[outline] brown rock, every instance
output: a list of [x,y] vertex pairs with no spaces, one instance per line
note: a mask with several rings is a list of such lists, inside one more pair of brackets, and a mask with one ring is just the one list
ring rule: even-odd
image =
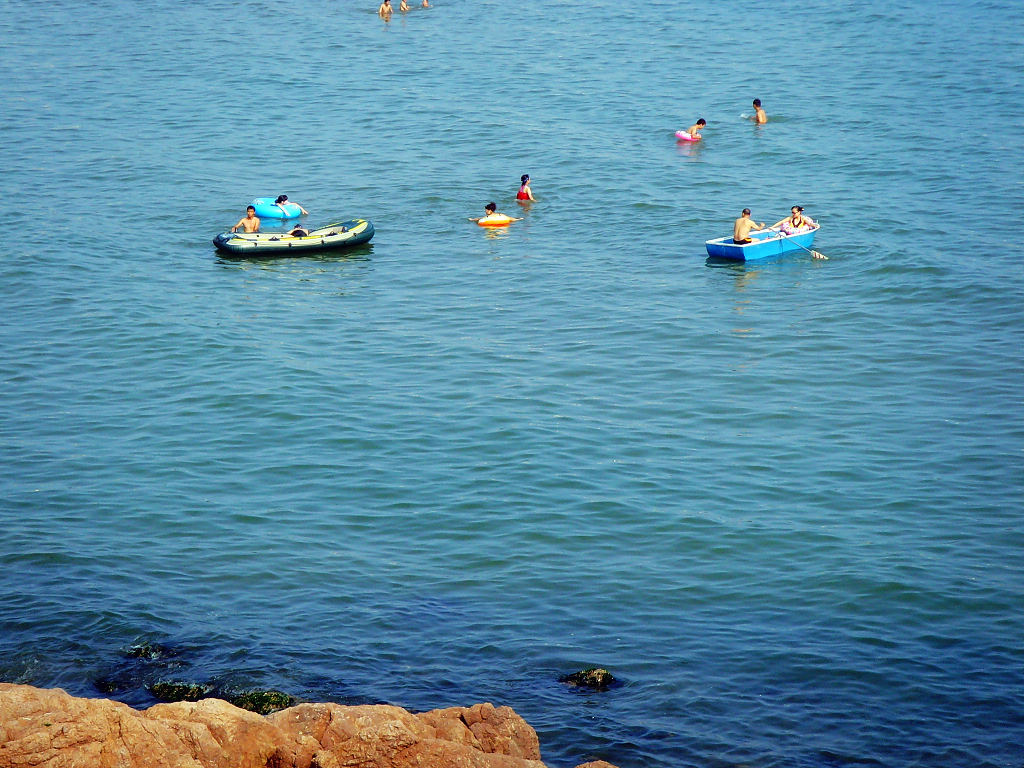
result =
[[[217,699],[159,704],[141,712],[115,701],[74,698],[63,691],[0,683],[0,768],[543,768],[536,732],[511,709],[485,704],[436,710],[416,716],[397,706],[343,706],[335,704],[301,704],[265,717]],[[604,762],[587,763],[585,768],[615,768]]]

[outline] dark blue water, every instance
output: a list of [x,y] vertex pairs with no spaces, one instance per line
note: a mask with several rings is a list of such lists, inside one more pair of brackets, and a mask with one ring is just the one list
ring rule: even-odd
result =
[[[153,679],[204,681],[223,688],[276,687],[304,700],[387,701],[416,710],[486,701],[513,706],[539,731],[545,761],[556,767],[601,758],[622,766],[1020,766],[1024,761],[1024,599],[1022,298],[1017,230],[1024,211],[1021,108],[1024,10],[1015,2],[861,3],[568,4],[443,1],[383,24],[373,3],[156,3],[11,1],[0,15],[0,190],[6,201],[0,269],[0,678],[149,706]],[[362,216],[377,226],[373,244],[344,255],[258,262],[220,260],[209,241],[240,218],[249,199],[283,193],[307,207],[311,224]],[[743,206],[774,223],[798,203],[823,224],[815,245],[829,261],[799,253],[759,265],[709,265],[702,241],[725,234]],[[557,677],[589,665],[607,666],[623,684],[599,694],[569,690]],[[489,233],[466,221],[490,201],[525,220]],[[709,123],[702,143],[678,147],[671,133],[703,116]],[[521,210],[513,200],[521,173],[531,173],[537,204]],[[167,647],[158,660],[129,656],[140,641]],[[756,95],[766,104],[767,126],[743,119]]]

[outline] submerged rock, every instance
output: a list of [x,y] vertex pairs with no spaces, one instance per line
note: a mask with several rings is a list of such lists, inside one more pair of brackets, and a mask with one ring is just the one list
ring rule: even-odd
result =
[[606,690],[617,682],[616,680],[607,669],[599,668],[588,668],[559,678],[559,682],[565,683],[577,687],[583,687],[601,691]]
[[153,661],[178,655],[178,651],[167,646],[157,643],[149,641],[141,641],[130,646],[124,650],[124,655],[133,658],[138,658]]

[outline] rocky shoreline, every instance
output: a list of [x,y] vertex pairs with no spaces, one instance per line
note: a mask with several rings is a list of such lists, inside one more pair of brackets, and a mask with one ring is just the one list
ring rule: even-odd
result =
[[[32,686],[0,683],[0,768],[232,768],[547,768],[541,760],[537,734],[512,708],[485,703],[413,714],[397,706],[377,705],[299,704],[264,716],[216,698],[159,704],[141,711],[111,700],[72,697],[61,689],[39,689]],[[607,762],[583,763],[579,768],[615,768]]]

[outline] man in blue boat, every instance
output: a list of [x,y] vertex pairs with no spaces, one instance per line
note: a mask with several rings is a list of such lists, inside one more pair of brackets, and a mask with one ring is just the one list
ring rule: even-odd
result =
[[231,228],[231,232],[236,232],[239,228],[243,228],[246,233],[254,233],[259,232],[260,224],[260,219],[255,216],[255,208],[251,205],[247,207],[246,216],[241,219]]
[[751,212],[749,208],[744,208],[741,217],[735,220],[734,226],[733,243],[740,245],[748,244],[754,241],[748,236],[753,229],[761,229],[765,228],[765,223],[758,224],[750,218]]

